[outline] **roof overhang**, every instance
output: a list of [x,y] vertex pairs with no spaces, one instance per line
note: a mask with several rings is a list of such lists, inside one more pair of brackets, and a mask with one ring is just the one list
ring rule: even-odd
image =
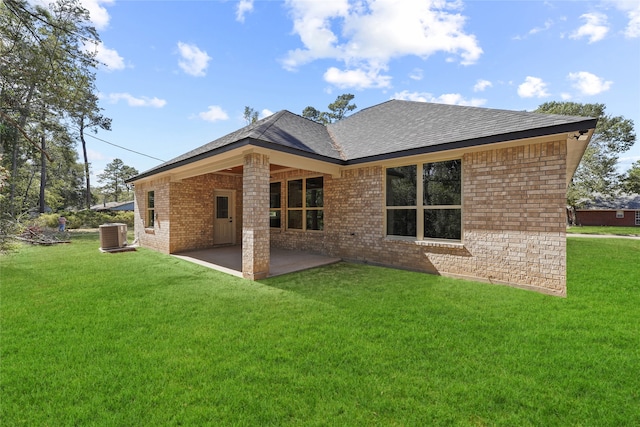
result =
[[572,134],[578,134],[583,135],[595,129],[597,119],[585,119],[577,123],[572,123],[532,129],[517,132],[513,132],[451,142],[435,145],[430,145],[408,150],[405,150],[367,157],[352,159],[348,161],[348,165],[355,165],[361,163],[369,163],[373,161],[390,159],[409,156],[461,149],[468,149],[473,150],[478,148],[483,149],[489,144],[510,143],[522,141],[529,141],[533,139],[540,138],[556,137],[557,135]]
[[126,182],[137,183],[152,180],[168,178],[172,181],[178,181],[200,175],[219,172],[243,165],[245,154],[256,153],[267,155],[271,164],[276,164],[283,167],[309,170],[338,177],[340,176],[340,167],[343,162],[339,160],[327,158],[287,147],[278,146],[253,139],[245,139],[233,144],[164,166],[150,170],[134,177]]
[[568,187],[572,180],[573,176],[579,165],[589,143],[590,142],[595,130],[595,123],[593,128],[569,133],[567,140],[567,165],[566,182]]

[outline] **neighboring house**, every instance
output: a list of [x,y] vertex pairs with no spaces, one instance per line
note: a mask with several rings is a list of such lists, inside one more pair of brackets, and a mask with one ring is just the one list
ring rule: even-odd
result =
[[582,209],[576,209],[576,224],[586,226],[640,226],[640,195],[621,195],[613,199],[608,199],[601,196],[597,196],[592,200],[584,201]]
[[108,202],[91,206],[90,210],[101,212],[107,212],[130,211],[134,211],[134,201],[125,201],[123,202]]
[[557,295],[566,295],[566,262],[565,210],[567,186],[595,129],[596,119],[393,100],[363,110],[327,127],[284,110],[182,155],[128,180],[135,184],[135,235],[141,245],[167,253],[172,253],[227,244],[242,244],[243,276],[255,280],[269,276],[270,247],[314,252],[349,260],[511,285]]

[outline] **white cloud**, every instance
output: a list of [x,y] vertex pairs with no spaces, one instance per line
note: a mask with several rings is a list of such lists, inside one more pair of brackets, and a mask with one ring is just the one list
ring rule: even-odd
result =
[[244,22],[245,18],[245,14],[253,11],[253,5],[254,1],[252,0],[240,0],[237,7],[236,12],[236,20],[240,22]]
[[564,92],[560,94],[561,98],[563,101],[567,101],[571,99],[572,99],[572,95],[569,93]]
[[486,99],[473,98],[469,100],[464,98],[461,94],[443,94],[437,97],[425,92],[413,92],[404,91],[393,94],[392,99],[437,103],[453,105],[472,106],[481,106],[486,104]]
[[419,68],[414,68],[409,75],[409,77],[413,80],[419,81],[423,79],[423,70]]
[[102,5],[103,4],[110,5],[114,3],[114,0],[81,0],[82,5],[89,11],[91,21],[98,30],[102,30],[107,28],[110,20],[110,17],[107,11]]
[[552,26],[553,25],[553,21],[549,19],[548,20],[547,19],[542,27],[535,27],[531,29],[528,33],[530,35],[535,35],[535,34],[549,30]]
[[596,95],[609,90],[613,82],[611,81],[605,81],[600,77],[585,71],[580,71],[582,72],[570,73],[569,72],[568,79],[573,82],[573,87],[579,90],[582,95]]
[[640,37],[640,3],[638,3],[638,7],[634,10],[628,13],[630,19],[625,32],[626,37],[631,38],[636,38]]
[[[114,0],[80,0],[81,5],[90,13],[90,20],[94,27],[99,30],[102,30],[108,27],[110,17],[106,9],[101,5],[103,4],[110,5],[114,3]],[[49,8],[53,0],[28,0],[29,3],[41,6],[45,8]]]
[[326,77],[334,78],[343,87],[348,87],[349,82],[353,82],[354,87],[387,87],[390,83],[390,76],[378,75],[386,70],[391,59],[409,55],[425,58],[439,52],[455,55],[465,65],[476,63],[482,52],[475,36],[464,32],[465,17],[459,13],[460,2],[433,1],[429,2],[415,0],[403,2],[400,8],[395,0],[361,0],[357,1],[339,0],[328,2],[301,0],[288,0],[286,4],[291,10],[294,22],[293,32],[298,34],[304,47],[289,52],[283,62],[285,69],[292,70],[318,59],[333,59],[344,63],[346,71],[340,71],[335,67],[327,71]]
[[[91,51],[96,54],[95,58],[105,66],[107,71],[120,70],[125,68],[124,60],[115,49],[107,48],[102,41],[95,43],[88,40],[83,43],[83,51]],[[107,28],[110,20],[110,17],[107,11],[102,5],[110,5],[114,3],[114,0],[80,0],[80,4],[90,13],[90,21],[97,30],[102,30]],[[46,8],[50,8],[51,0],[30,0],[30,3],[39,5]]]
[[100,42],[95,45],[95,57],[99,62],[105,66],[107,71],[120,70],[124,69],[125,67],[124,59],[121,57],[115,49],[111,49],[106,47],[103,42]]
[[625,30],[625,36],[629,38],[635,38],[640,37],[640,3],[636,0],[611,0],[612,3],[620,10],[627,13],[629,21]]
[[433,95],[429,93],[423,92],[410,92],[406,90],[401,92],[396,92],[390,99],[405,100],[421,102],[429,102],[433,99]]
[[490,81],[482,79],[479,79],[474,86],[473,89],[474,92],[479,92],[484,91],[487,87],[492,87],[492,83]]
[[605,37],[609,30],[607,23],[607,16],[600,13],[588,13],[581,15],[580,18],[585,20],[586,22],[571,34],[569,37],[573,39],[579,39],[583,37],[589,37],[589,43],[593,43],[601,40]]
[[550,95],[547,91],[547,84],[541,79],[537,77],[527,76],[524,83],[520,84],[518,88],[517,92],[520,97],[527,98],[535,97],[540,98],[546,97]]
[[334,85],[339,88],[354,88],[358,89],[375,88],[385,88],[390,87],[391,76],[380,75],[378,70],[364,70],[360,69],[348,70],[340,70],[335,67],[331,67],[325,72],[324,77],[325,81]]
[[229,118],[228,114],[219,106],[209,106],[207,111],[198,113],[198,117],[201,119],[206,121],[213,122],[219,121],[228,120]]
[[212,59],[206,52],[199,49],[196,45],[178,42],[179,53],[182,59],[178,61],[180,68],[187,74],[198,77],[201,76],[205,76],[209,61]]
[[167,101],[154,97],[153,98],[143,97],[137,98],[128,93],[110,93],[105,97],[112,103],[116,103],[122,100],[126,101],[129,106],[134,107],[146,107],[161,108],[166,105]]
[[517,35],[512,38],[515,40],[524,40],[528,38],[528,36],[533,36],[539,33],[541,33],[549,30],[554,25],[554,21],[550,19],[549,19],[544,22],[543,26],[535,27],[529,30],[526,35]]
[[480,106],[486,104],[486,99],[473,98],[469,100],[464,98],[461,94],[442,94],[433,100],[432,102],[454,105],[471,106]]

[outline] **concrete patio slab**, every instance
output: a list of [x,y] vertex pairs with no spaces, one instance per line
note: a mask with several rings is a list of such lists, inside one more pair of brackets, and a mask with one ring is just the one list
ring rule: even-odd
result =
[[[173,254],[177,258],[183,259],[210,268],[242,278],[242,250],[240,245],[233,245],[200,250],[197,250]],[[341,259],[337,258],[303,252],[271,248],[270,253],[270,277],[327,265],[341,261]]]

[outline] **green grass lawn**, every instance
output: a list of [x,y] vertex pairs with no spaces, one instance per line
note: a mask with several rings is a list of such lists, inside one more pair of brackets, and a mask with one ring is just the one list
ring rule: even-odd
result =
[[522,426],[640,426],[640,240],[568,238],[568,299],[521,290],[390,269],[344,263],[270,279],[255,284],[148,250],[116,254],[99,254],[97,234],[75,235],[72,244],[47,247],[23,247],[19,252],[0,257],[0,421],[1,425],[156,426],[162,425],[317,426],[391,425]]
[[572,234],[586,234],[607,235],[640,236],[640,227],[628,227],[606,226],[574,226],[567,228],[567,233]]

